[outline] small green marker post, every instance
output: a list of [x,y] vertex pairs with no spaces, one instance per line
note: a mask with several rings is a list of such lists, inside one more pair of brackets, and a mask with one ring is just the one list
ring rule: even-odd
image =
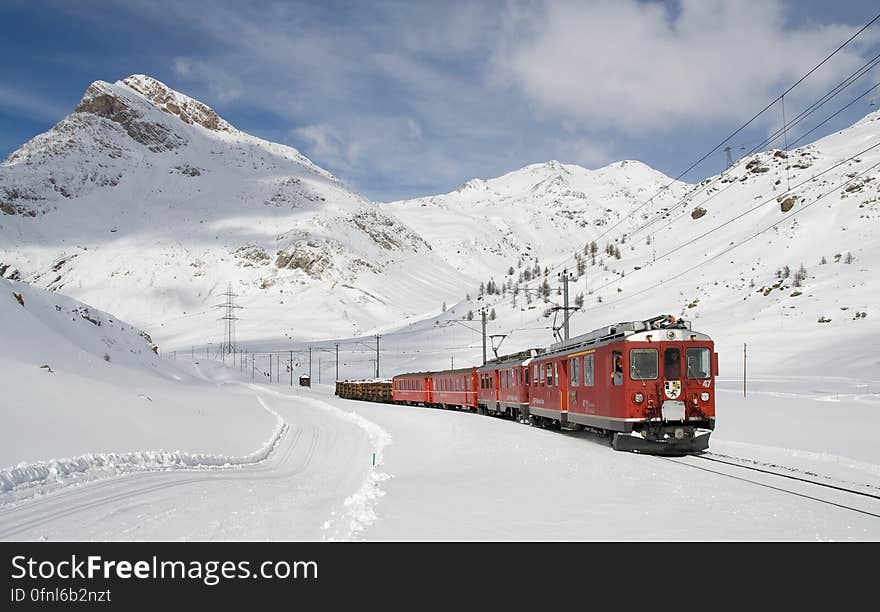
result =
[[372,465],[375,466],[376,462],[376,455],[375,451],[372,455]]

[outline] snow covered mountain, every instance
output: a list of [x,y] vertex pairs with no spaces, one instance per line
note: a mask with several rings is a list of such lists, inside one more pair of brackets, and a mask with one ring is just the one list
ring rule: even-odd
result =
[[[532,166],[496,179],[470,182],[450,194],[390,204],[387,208],[443,252],[453,266],[465,268],[480,260],[493,269],[492,290],[479,300],[453,306],[456,314],[435,318],[435,326],[487,303],[496,313],[489,333],[507,334],[505,351],[544,345],[552,341],[550,307],[561,304],[557,273],[565,267],[577,278],[570,286],[572,301],[584,300],[582,310],[571,318],[572,335],[611,323],[670,313],[694,320],[694,327],[718,337],[723,366],[729,374],[741,371],[743,343],[750,345],[755,368],[798,375],[833,372],[842,376],[867,376],[880,365],[873,339],[880,333],[880,290],[877,280],[880,245],[880,113],[873,113],[846,129],[792,151],[771,150],[744,157],[725,172],[694,185],[676,184],[651,198],[668,179],[635,162],[622,162],[594,172],[553,162]],[[440,353],[430,368],[448,364],[448,353]],[[477,359],[476,346],[467,355],[456,356],[456,362]],[[539,266],[522,253],[541,254]],[[461,217],[467,218],[468,231],[458,230]]]
[[688,187],[637,161],[621,161],[595,171],[554,161],[531,165],[497,178],[470,180],[451,193],[390,203],[385,208],[425,238],[441,256],[462,273],[483,280],[503,276],[510,266],[532,265],[566,256],[603,232],[606,228],[623,220],[620,227],[627,228],[636,225],[640,218],[628,221],[624,218],[642,202],[653,196],[658,205],[670,205],[683,195]]
[[[218,296],[231,282],[248,314],[241,313],[244,335],[282,337],[317,333],[302,319],[321,318],[330,309],[330,328],[344,334],[412,314],[428,302],[437,304],[451,273],[420,237],[290,147],[264,141],[235,129],[207,106],[147,76],[135,75],[113,84],[93,82],[72,114],[10,155],[0,168],[0,265],[7,277],[19,277],[38,286],[60,291],[113,312],[152,332],[160,343],[171,337],[201,343],[215,336]],[[425,261],[426,281],[414,295],[395,274],[382,274],[415,257]]]
[[[762,355],[776,364],[787,363],[819,342],[842,355],[856,342],[860,369],[879,363],[862,339],[879,330],[874,272],[878,259],[880,114],[869,115],[852,127],[795,150],[759,152],[695,186],[675,181],[637,161],[622,161],[594,171],[554,161],[529,166],[494,179],[473,179],[449,194],[383,204],[369,202],[290,147],[265,141],[237,130],[205,105],[143,75],[112,83],[94,82],[72,114],[10,155],[0,168],[0,274],[64,293],[117,314],[149,332],[161,347],[199,345],[223,336],[216,305],[230,282],[242,306],[239,337],[256,341],[345,337],[408,323],[427,330],[487,303],[497,312],[490,329],[509,335],[505,350],[547,344],[552,339],[548,309],[561,301],[556,273],[565,268],[575,275],[571,298],[584,306],[571,320],[573,334],[615,321],[669,312],[694,319],[697,326],[731,344],[721,355],[734,364],[742,341],[767,346]],[[448,349],[437,355],[438,366],[448,364]],[[414,333],[409,341],[425,344],[425,337]]]

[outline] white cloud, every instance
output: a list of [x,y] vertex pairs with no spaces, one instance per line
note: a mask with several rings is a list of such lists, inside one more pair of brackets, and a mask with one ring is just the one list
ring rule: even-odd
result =
[[596,142],[582,138],[571,138],[569,139],[557,139],[551,144],[556,158],[566,163],[574,163],[582,166],[595,168],[609,163],[615,160],[606,147]]
[[73,110],[45,97],[21,89],[8,84],[0,83],[0,108],[4,108],[33,119],[58,121]]
[[[663,4],[637,2],[633,0],[594,0],[590,2],[548,2],[510,6],[505,32],[493,56],[494,77],[523,93],[540,113],[588,127],[594,124],[607,125],[634,134],[665,131],[682,124],[746,118],[764,106],[855,31],[851,26],[814,25],[800,29],[786,29],[784,5],[778,0],[682,0],[675,14]],[[847,48],[800,89],[802,97],[818,93],[863,63],[856,48]]]
[[186,81],[197,81],[205,84],[213,99],[220,103],[225,103],[233,101],[241,97],[242,93],[242,85],[240,80],[215,66],[205,62],[184,57],[178,57],[173,60],[172,69],[177,76]]

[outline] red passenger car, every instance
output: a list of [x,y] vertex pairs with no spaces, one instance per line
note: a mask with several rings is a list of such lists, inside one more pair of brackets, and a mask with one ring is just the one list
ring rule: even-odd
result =
[[398,375],[392,378],[392,401],[395,403],[428,405],[431,399],[432,381],[430,377],[430,373],[411,373]]
[[477,386],[476,369],[472,367],[461,369],[429,373],[432,391],[429,403],[441,407],[461,407],[475,410],[477,406]]
[[532,349],[496,359],[477,369],[478,385],[478,411],[482,414],[493,414],[504,415],[518,419],[528,415],[530,375],[529,363],[539,353],[539,349]]

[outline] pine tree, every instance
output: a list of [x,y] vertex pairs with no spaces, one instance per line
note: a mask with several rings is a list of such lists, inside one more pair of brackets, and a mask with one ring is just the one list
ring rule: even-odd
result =
[[551,290],[549,283],[546,278],[541,286],[541,293],[545,299],[549,298],[549,297]]
[[514,268],[511,265],[508,270],[508,276],[512,276],[515,272]]
[[474,314],[472,310],[469,310],[466,316],[466,319],[470,321],[473,320],[474,316]]
[[492,308],[489,315],[489,320],[495,320],[496,318],[496,312],[494,308]]
[[447,308],[447,305],[445,301],[442,304],[441,308],[441,312],[446,312]]

